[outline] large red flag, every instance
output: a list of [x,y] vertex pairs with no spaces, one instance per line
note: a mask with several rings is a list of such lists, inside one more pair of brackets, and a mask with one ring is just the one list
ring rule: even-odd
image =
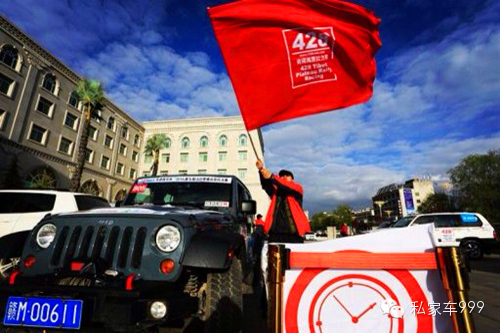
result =
[[336,0],[243,0],[210,8],[209,15],[227,67],[247,130],[251,130],[271,123],[345,107],[366,101],[371,97],[376,70],[374,55],[381,45],[378,32],[379,19],[370,11],[358,5]]

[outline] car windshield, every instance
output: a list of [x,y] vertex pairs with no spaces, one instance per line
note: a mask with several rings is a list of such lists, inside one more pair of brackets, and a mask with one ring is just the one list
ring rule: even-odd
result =
[[414,218],[415,217],[406,217],[399,219],[392,227],[392,228],[407,227],[411,222]]
[[391,227],[392,223],[388,221],[384,222],[382,222],[379,227],[380,229],[387,228]]
[[[132,188],[125,201],[124,205],[144,205],[148,206],[153,205],[192,206],[207,209],[212,209],[224,211],[231,207],[231,178],[227,177],[222,178],[196,177],[165,177],[161,178],[140,179]],[[212,181],[204,180],[205,179],[212,179]]]

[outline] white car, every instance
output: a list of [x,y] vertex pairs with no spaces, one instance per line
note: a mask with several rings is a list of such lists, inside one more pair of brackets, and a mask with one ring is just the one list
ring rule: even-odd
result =
[[[110,207],[108,201],[102,198],[82,193],[76,193],[53,190],[30,190],[0,190],[0,280],[17,262],[17,253],[21,251],[28,233],[33,229],[42,218],[48,214],[55,214],[60,213],[86,210],[101,207]],[[20,246],[12,246],[15,244]]]
[[307,232],[304,236],[305,240],[309,241],[313,241],[316,240],[316,234],[312,232]]
[[387,229],[406,227],[425,224],[434,223],[436,228],[453,228],[454,236],[457,242],[455,246],[460,246],[465,252],[470,259],[478,259],[482,258],[483,254],[490,254],[495,247],[499,246],[497,233],[491,224],[480,213],[460,212],[454,213],[450,212],[448,213],[439,213],[421,214],[416,216],[406,217],[397,221],[392,227]]

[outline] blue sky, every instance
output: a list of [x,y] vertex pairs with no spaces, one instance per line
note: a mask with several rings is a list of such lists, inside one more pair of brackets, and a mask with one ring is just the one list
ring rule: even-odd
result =
[[[357,207],[366,206],[379,187],[416,176],[429,175],[436,181],[447,179],[446,171],[466,155],[500,148],[500,8],[500,2],[483,0],[403,0],[356,1],[372,10],[381,18],[380,33],[383,45],[376,57],[378,72],[372,99],[367,103],[342,110],[285,122],[265,127],[263,131],[266,148],[265,163],[272,169],[286,168],[294,171],[296,178],[305,187],[305,207],[311,211],[330,210],[342,202]],[[140,1],[13,0],[0,2],[0,13],[7,17],[79,74],[103,81],[109,98],[139,120],[239,114],[237,103],[206,13],[206,8],[226,1],[183,0]]]

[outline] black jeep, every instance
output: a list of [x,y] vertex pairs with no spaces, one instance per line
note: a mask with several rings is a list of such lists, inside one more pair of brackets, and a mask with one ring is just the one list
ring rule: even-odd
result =
[[256,206],[244,184],[237,177],[208,175],[181,175],[140,178],[135,182],[121,207],[49,216],[45,218],[33,229],[24,246],[21,264],[0,287],[0,317],[5,328],[18,326],[69,329],[101,328],[105,330],[126,331],[154,331],[161,327],[194,315],[199,318],[209,332],[235,332],[241,330],[243,272],[247,271],[246,248],[247,223],[249,216],[255,214]]

